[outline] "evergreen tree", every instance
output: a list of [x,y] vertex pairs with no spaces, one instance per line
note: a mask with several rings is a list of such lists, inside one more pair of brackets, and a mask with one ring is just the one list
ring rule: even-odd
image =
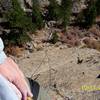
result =
[[28,18],[23,10],[20,5],[18,1],[19,0],[11,0],[12,2],[12,9],[8,11],[5,15],[6,19],[8,20],[10,28],[11,27],[20,28],[24,31],[34,30],[34,27],[32,26],[32,22],[30,18]]
[[72,11],[72,0],[62,0],[61,5],[61,14],[62,24],[65,29],[66,29],[66,27],[69,23],[70,22],[70,18]]
[[38,0],[33,0],[32,13],[32,21],[36,28],[39,29],[43,27],[44,25],[41,11]]
[[[26,33],[26,32],[33,31],[34,31],[34,26],[32,25],[32,21],[30,17],[29,19],[26,15],[26,14],[21,7],[18,1],[19,0],[11,0],[12,4],[12,9],[11,9],[7,12],[4,14],[5,18],[7,19],[9,24],[9,28],[13,30],[13,34],[14,32],[15,34],[11,35],[10,36],[10,40],[11,38],[13,42],[21,42],[27,40],[25,39],[29,39]],[[16,29],[17,31],[18,29],[18,33],[16,34]],[[15,40],[12,38],[17,38]]]
[[96,4],[95,0],[91,0],[90,3],[89,3],[85,13],[85,22],[87,27],[91,27],[95,22],[97,12],[96,9]]
[[60,6],[56,0],[49,0],[50,3],[48,7],[49,15],[52,20],[58,20],[59,19],[60,11]]
[[96,5],[97,15],[100,15],[100,0],[96,0]]

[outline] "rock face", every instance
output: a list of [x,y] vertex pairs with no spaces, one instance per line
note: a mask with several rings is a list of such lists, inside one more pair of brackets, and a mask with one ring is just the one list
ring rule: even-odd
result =
[[27,4],[28,2],[29,6],[33,7],[32,6],[32,0],[25,0]]
[[38,0],[41,7],[43,7],[47,5],[49,5],[49,1],[47,0]]
[[0,12],[7,11],[12,7],[11,0],[4,0],[0,1]]
[[[79,13],[81,10],[82,9],[86,8],[85,1],[87,0],[79,0],[81,1],[77,0],[72,0],[73,2],[73,8],[72,9],[73,13]],[[40,5],[43,7],[47,5],[49,5],[49,0],[39,0]],[[61,0],[55,0],[58,1],[59,4],[61,4]]]
[[[12,5],[11,0],[4,0],[0,1],[0,12],[9,11],[7,10],[11,9]],[[26,5],[27,3],[31,8],[32,6],[32,0],[18,0],[19,4],[20,2],[21,7],[25,12],[27,8]]]
[[[78,0],[73,0],[73,10],[72,8],[73,13],[78,13],[82,10],[80,9],[84,9],[86,7],[85,2],[87,0],[83,0],[77,1]],[[11,0],[2,0],[0,3],[0,11],[1,9],[4,10],[9,10],[11,7]],[[25,12],[26,8],[27,10],[27,5],[31,7],[32,7],[32,0],[18,0],[21,5],[21,6]],[[41,7],[43,7],[49,5],[49,0],[38,0]],[[60,5],[61,1],[62,0],[57,0]]]
[[[27,4],[28,6],[32,7],[32,0],[19,0],[20,3],[22,8],[25,9],[25,8]],[[47,0],[38,0],[41,7],[43,7],[49,4],[49,1]],[[26,4],[26,5],[25,5],[25,4]]]
[[72,12],[75,13],[79,13],[81,10],[86,8],[85,1],[87,0],[83,0],[77,1],[79,0],[73,0],[73,5]]
[[22,9],[26,12],[32,12],[32,0],[18,0],[20,4]]

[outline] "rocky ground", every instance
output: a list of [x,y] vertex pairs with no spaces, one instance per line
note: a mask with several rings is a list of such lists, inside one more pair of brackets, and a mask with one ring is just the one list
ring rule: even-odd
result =
[[[82,30],[78,27],[69,27],[68,31],[65,34],[61,32],[61,30],[56,29],[56,31],[59,37],[59,41],[55,44],[51,44],[47,41],[51,33],[55,32],[55,28],[53,29],[48,29],[38,30],[35,35],[33,34],[29,34],[32,40],[32,41],[26,44],[24,48],[15,47],[8,47],[5,51],[13,55],[15,60],[16,60],[19,65],[20,68],[28,78],[29,77],[39,82],[41,86],[45,88],[52,98],[51,100],[100,100],[100,75],[99,77],[100,71],[100,27],[98,26],[93,26],[92,28],[87,31],[88,30]],[[83,87],[86,86],[85,88]]]
[[[20,68],[24,73],[27,77],[30,77],[40,83],[40,85],[44,87],[50,95],[52,99],[50,100],[100,100],[100,75],[99,77],[100,71],[100,33],[99,28],[94,27],[88,31],[84,31],[79,29],[80,28],[75,28],[71,27],[67,32],[67,36],[63,35],[60,31],[58,31],[58,35],[60,35],[63,42],[58,42],[55,44],[51,44],[47,42],[42,41],[48,39],[50,31],[49,29],[45,30],[41,30],[36,32],[36,36],[31,34],[32,41],[28,43],[27,44],[25,48],[27,49],[23,50],[23,48],[15,47],[17,48],[13,47],[14,48],[9,47],[8,50],[12,54],[19,65]],[[77,42],[79,45],[76,46]],[[85,88],[83,87],[86,86]]]
[[[100,100],[100,91],[99,93],[100,87],[100,79],[98,78],[97,78],[100,73],[100,52],[97,51],[93,49],[84,48],[76,47],[69,48],[65,45],[60,44],[58,45],[49,45],[37,51],[35,51],[31,53],[27,53],[27,56],[17,58],[17,62],[22,70],[26,76],[30,77],[32,76],[32,78],[37,80],[41,85],[42,86],[47,89],[49,93],[53,99],[51,100]],[[82,86],[85,86],[83,85],[90,87],[88,86],[92,86],[92,88],[87,89],[86,91],[82,90]],[[94,88],[93,88],[94,85],[96,87]],[[33,76],[31,75],[33,74]]]

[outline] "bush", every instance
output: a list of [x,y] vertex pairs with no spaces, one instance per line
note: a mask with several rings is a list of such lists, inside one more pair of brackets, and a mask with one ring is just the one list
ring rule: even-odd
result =
[[52,37],[50,41],[50,43],[51,43],[55,44],[58,40],[58,36],[56,32],[55,31],[52,35]]
[[27,42],[31,40],[28,35],[22,32],[22,29],[12,29],[10,33],[8,34],[2,34],[1,38],[2,37],[3,38],[5,45],[9,45],[10,44],[20,46],[22,46]]

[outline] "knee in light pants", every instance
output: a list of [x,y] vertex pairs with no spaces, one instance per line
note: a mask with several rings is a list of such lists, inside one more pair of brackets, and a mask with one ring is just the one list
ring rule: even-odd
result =
[[10,87],[8,80],[5,79],[7,78],[4,78],[1,74],[0,77],[0,100],[19,100],[17,95],[14,90]]

